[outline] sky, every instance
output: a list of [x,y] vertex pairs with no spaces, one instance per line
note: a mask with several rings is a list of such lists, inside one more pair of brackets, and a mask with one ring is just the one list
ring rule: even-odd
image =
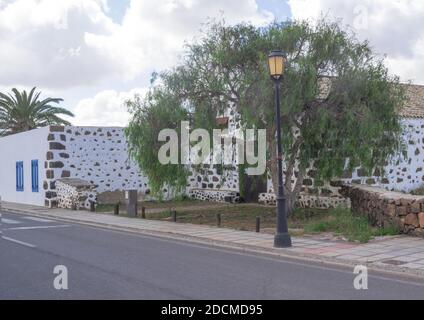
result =
[[152,72],[164,70],[176,64],[183,51],[184,42],[195,39],[203,23],[209,18],[224,18],[228,23],[249,22],[258,26],[264,25],[274,20],[307,19],[314,21],[321,15],[326,15],[352,27],[360,40],[368,39],[377,53],[387,56],[387,65],[392,73],[399,75],[402,80],[424,85],[424,1],[418,0],[207,0],[0,0],[0,92],[8,92],[14,87],[27,90],[35,86],[43,92],[43,96],[64,98],[62,106],[71,110],[76,116],[71,120],[74,125],[125,126],[129,117],[123,102],[137,93],[143,94],[148,88]]

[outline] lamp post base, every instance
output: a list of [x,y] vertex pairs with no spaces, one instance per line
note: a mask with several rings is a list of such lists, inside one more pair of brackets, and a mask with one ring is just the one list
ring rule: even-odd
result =
[[288,248],[292,246],[292,243],[290,235],[287,233],[279,233],[275,235],[274,240],[274,247],[279,248]]

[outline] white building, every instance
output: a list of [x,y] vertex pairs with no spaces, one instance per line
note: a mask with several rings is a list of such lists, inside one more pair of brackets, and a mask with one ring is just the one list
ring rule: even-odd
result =
[[0,195],[4,201],[52,207],[57,206],[57,197],[56,182],[61,179],[80,179],[90,183],[95,186],[99,197],[114,198],[122,198],[122,190],[138,190],[144,194],[148,189],[147,180],[140,172],[137,165],[129,159],[126,140],[122,128],[114,128],[58,126],[50,126],[1,138],[0,139]]
[[[58,195],[57,181],[60,180],[60,191],[67,190],[71,193],[75,193],[73,188],[78,189],[78,183],[85,192],[79,199],[83,206],[88,207],[91,196],[88,191],[87,182],[95,186],[99,202],[112,203],[122,199],[124,190],[137,190],[142,194],[149,194],[148,180],[140,171],[137,164],[129,158],[127,144],[123,128],[111,127],[94,127],[51,126],[0,138],[0,196],[5,201],[52,207],[58,206],[58,198],[63,204],[63,195]],[[407,192],[424,186],[424,86],[408,86],[408,103],[398,112],[405,129],[403,138],[407,148],[406,158],[395,161],[387,166],[384,177],[376,171],[370,178],[360,167],[338,179],[346,183],[359,183],[384,187],[388,189]],[[193,171],[187,182],[187,193],[198,199],[214,201],[224,201],[229,196],[234,200],[238,195],[240,188],[240,178],[235,157],[233,165],[223,171],[213,166],[203,166],[201,170]],[[342,205],[347,201],[339,195],[339,184],[334,182],[322,186],[315,183],[315,169],[310,167],[304,179],[300,202],[301,206],[326,207]],[[238,123],[233,113],[219,119],[218,124],[228,128],[230,133],[235,131]],[[272,182],[268,181],[268,186],[264,185],[260,199],[264,202],[273,202]],[[169,190],[163,189],[164,196],[169,195]],[[297,176],[295,172],[293,181]]]
[[[381,187],[393,191],[410,192],[416,189],[424,187],[424,86],[416,85],[405,85],[406,93],[406,103],[398,112],[403,129],[403,141],[406,153],[405,156],[394,157],[393,161],[384,168],[384,174],[376,169],[370,177],[362,168],[357,168],[352,172],[346,172],[344,176],[324,185],[320,185],[315,182],[315,168],[309,168],[303,181],[303,186],[301,194],[300,205],[304,207],[314,207],[325,208],[348,204],[347,200],[339,194],[340,182],[347,183],[363,184],[372,186]],[[275,203],[275,197],[271,180],[268,180],[268,188],[267,192],[260,195],[260,202],[267,203]],[[292,178],[293,182],[296,180],[297,172],[295,172]]]

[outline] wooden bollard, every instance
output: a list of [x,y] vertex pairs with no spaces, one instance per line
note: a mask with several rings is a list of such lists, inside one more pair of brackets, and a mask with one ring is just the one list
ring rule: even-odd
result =
[[146,219],[145,208],[146,207],[142,206],[141,211],[141,217],[142,219]]
[[95,212],[96,211],[95,202],[94,201],[90,201],[90,212]]
[[222,215],[220,214],[218,214],[216,215],[217,219],[217,227],[221,227],[222,221]]
[[171,217],[173,222],[177,222],[177,213],[174,209],[174,211],[171,211]]
[[120,203],[116,203],[118,204],[115,204],[114,209],[114,215],[118,216],[119,215],[120,207]]
[[261,219],[258,215],[258,217],[256,217],[256,232],[259,233],[260,233],[260,227]]

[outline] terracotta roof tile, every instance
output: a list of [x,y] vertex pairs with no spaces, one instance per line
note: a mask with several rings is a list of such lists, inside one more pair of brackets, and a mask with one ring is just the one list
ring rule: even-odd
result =
[[405,106],[401,108],[399,112],[398,112],[401,117],[406,118],[424,118],[424,85],[404,85],[406,89],[406,93],[407,99]]

